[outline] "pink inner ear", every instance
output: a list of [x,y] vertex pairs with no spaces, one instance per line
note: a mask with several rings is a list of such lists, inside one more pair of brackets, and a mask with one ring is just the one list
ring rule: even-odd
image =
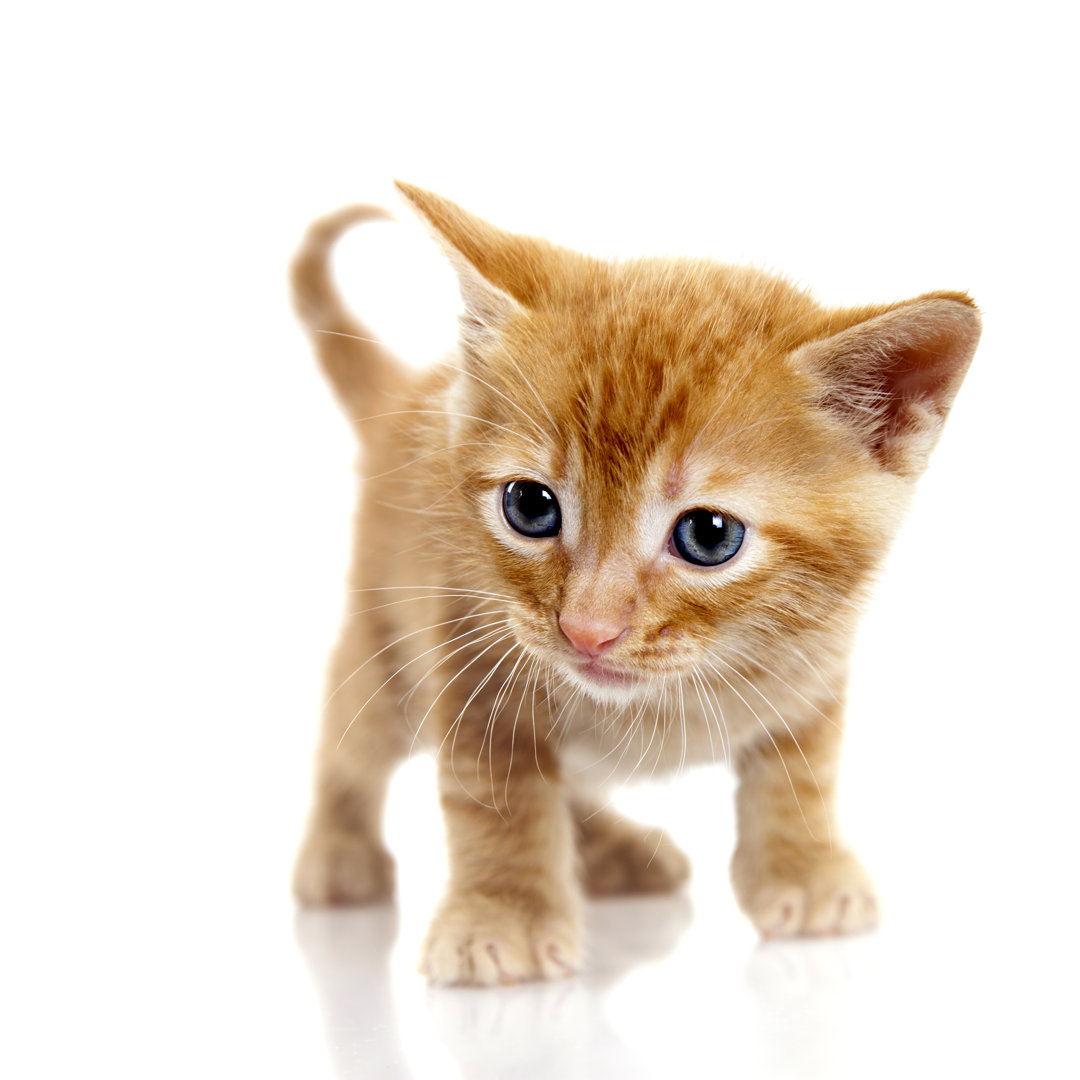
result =
[[945,336],[897,350],[892,362],[885,371],[889,390],[898,406],[916,399],[938,407],[948,404],[949,390],[952,384],[967,366],[968,353],[951,336]]
[[809,358],[823,374],[829,388],[823,404],[849,421],[886,469],[911,476],[922,471],[971,359],[980,331],[980,317],[971,302],[957,293],[920,298],[867,319],[810,348]]

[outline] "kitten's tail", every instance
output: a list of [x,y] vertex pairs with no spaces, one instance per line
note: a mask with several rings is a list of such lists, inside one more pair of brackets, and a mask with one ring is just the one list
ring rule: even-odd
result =
[[404,365],[361,324],[346,308],[333,282],[329,262],[329,255],[337,239],[353,225],[372,220],[393,220],[391,212],[375,205],[356,205],[341,209],[315,221],[309,228],[292,264],[291,279],[295,309],[310,334],[319,363],[351,419],[362,419],[386,408],[386,397],[400,386],[407,377]]

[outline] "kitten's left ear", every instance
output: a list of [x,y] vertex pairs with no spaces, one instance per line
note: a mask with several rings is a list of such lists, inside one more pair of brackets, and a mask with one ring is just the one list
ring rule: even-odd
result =
[[974,302],[964,293],[931,293],[889,308],[859,309],[842,313],[846,327],[826,338],[805,344],[794,355],[795,362],[816,374],[822,388],[820,404],[849,423],[885,469],[912,478],[922,473],[972,358],[981,333],[981,320]]
[[536,306],[551,289],[560,263],[571,255],[547,241],[504,231],[471,214],[444,197],[400,181],[395,181],[396,187],[432,229],[457,272],[466,311],[463,323],[466,343],[480,341],[524,309]]

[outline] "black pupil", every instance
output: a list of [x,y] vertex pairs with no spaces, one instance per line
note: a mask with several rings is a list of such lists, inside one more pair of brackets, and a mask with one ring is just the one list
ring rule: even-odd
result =
[[551,537],[558,534],[561,526],[561,518],[558,503],[553,493],[544,485],[534,481],[513,481],[506,486],[503,497],[503,509],[508,522],[518,533],[531,538]]
[[728,560],[736,553],[741,545],[745,529],[738,520],[707,509],[697,509],[686,514],[678,521],[673,534],[673,544],[681,557],[696,565],[715,566]]

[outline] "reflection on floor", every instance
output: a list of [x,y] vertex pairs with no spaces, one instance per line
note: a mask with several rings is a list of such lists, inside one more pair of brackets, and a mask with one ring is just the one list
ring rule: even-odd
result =
[[589,956],[583,972],[570,980],[493,990],[424,988],[397,946],[399,917],[391,906],[349,911],[303,911],[296,916],[295,933],[321,1002],[326,1033],[338,1077],[380,1076],[639,1077],[700,1074],[727,1070],[734,1056],[764,1075],[834,1075],[829,1072],[791,1072],[809,1061],[829,1066],[830,1045],[841,1046],[854,971],[874,948],[874,938],[750,947],[741,964],[734,962],[732,943],[718,951],[714,980],[686,977],[713,964],[701,951],[707,947],[687,895],[595,902],[589,906]]

